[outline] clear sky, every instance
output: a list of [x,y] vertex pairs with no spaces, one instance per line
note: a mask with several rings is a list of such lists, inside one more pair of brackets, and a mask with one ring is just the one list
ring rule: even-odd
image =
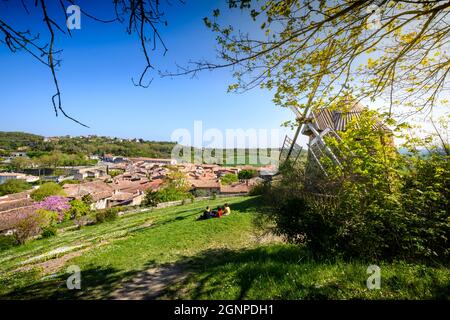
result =
[[[58,71],[64,108],[71,115],[90,126],[85,128],[61,116],[55,117],[51,103],[54,87],[49,69],[26,53],[12,53],[0,43],[0,100],[1,120],[0,131],[24,131],[48,136],[61,135],[100,135],[168,141],[173,131],[180,128],[193,129],[195,120],[203,121],[204,130],[209,128],[226,129],[279,129],[282,122],[294,118],[292,113],[272,104],[272,93],[258,89],[242,94],[227,93],[227,85],[233,83],[230,70],[217,70],[213,72],[203,72],[193,79],[189,77],[159,78],[156,74],[150,87],[145,89],[133,85],[131,78],[137,78],[146,64],[136,35],[128,35],[123,24],[103,24],[82,16],[81,30],[72,30],[72,38],[59,33],[56,42],[57,48],[62,50],[62,64]],[[169,50],[164,57],[160,50],[150,53],[154,65],[162,69],[175,69],[175,64],[185,64],[190,60],[215,57],[215,35],[203,25],[203,17],[210,16],[213,9],[217,8],[222,1],[188,0],[185,5],[173,1],[173,6],[166,11],[168,27],[161,27],[161,33]],[[30,6],[31,16],[27,16],[19,1],[0,2],[0,18],[21,29],[43,30],[42,37],[47,35],[43,29],[41,13]],[[76,1],[82,9],[106,19],[114,16],[110,0],[94,1]],[[63,26],[65,21],[60,8],[50,8],[56,19],[61,19]],[[226,9],[221,11],[225,14],[221,21],[226,22],[240,17],[239,13],[229,17]],[[242,23],[246,23],[247,16],[242,15]],[[281,139],[286,130],[282,128]]]

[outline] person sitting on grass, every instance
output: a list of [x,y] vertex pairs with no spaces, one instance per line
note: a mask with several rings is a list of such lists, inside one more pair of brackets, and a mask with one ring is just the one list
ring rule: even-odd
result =
[[218,207],[217,213],[217,217],[219,218],[222,217],[223,213],[223,211],[222,207]]
[[203,220],[213,218],[213,215],[209,206],[207,206],[205,211],[203,213],[198,219],[199,220]]
[[224,209],[224,215],[229,215],[231,212],[231,210],[228,204],[226,203],[225,202]]

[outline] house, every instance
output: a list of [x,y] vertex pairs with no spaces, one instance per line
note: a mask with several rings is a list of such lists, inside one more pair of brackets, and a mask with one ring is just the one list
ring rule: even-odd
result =
[[114,160],[114,156],[111,154],[106,154],[103,156],[103,160],[107,162],[113,162]]
[[128,158],[121,156],[114,156],[111,154],[105,154],[103,157],[103,161],[108,162],[119,164],[120,163],[125,163],[129,161]]
[[14,227],[17,222],[33,213],[35,209],[33,199],[31,199],[30,194],[33,190],[28,190],[28,191],[7,195],[0,197],[0,233],[4,233],[14,228]]
[[142,157],[139,157],[135,158],[130,158],[130,159],[133,163],[140,162],[152,164],[165,165],[175,165],[177,164],[177,160],[175,159],[166,159],[152,158]]
[[114,179],[113,183],[110,184],[113,189],[117,191],[133,193],[140,191],[144,192],[148,189],[155,189],[159,187],[163,182],[163,180],[155,180],[150,182],[147,178],[141,178],[143,179],[135,180]]
[[94,167],[81,167],[75,168],[71,170],[71,175],[73,175],[75,180],[83,180],[87,178],[99,178],[106,177],[107,175],[107,171],[106,167],[98,166]]
[[39,180],[39,177],[31,175],[27,175],[22,173],[18,173],[10,172],[12,173],[6,172],[0,172],[0,185],[8,180],[18,179],[19,180],[24,180],[27,182],[35,182]]
[[251,189],[251,187],[248,182],[237,182],[227,185],[221,185],[220,188],[220,193],[223,194],[247,194]]
[[9,155],[13,158],[20,157],[27,157],[27,153],[23,151],[19,151],[15,152],[13,152]]
[[80,199],[84,196],[89,194],[92,198],[93,202],[91,205],[91,210],[99,209],[103,209],[107,208],[108,201],[114,194],[114,189],[108,184],[101,181],[94,181],[90,182],[76,184],[65,184],[63,187],[67,197],[74,199]]
[[238,168],[230,167],[218,167],[213,169],[214,173],[219,177],[223,176],[227,174],[233,174],[237,175],[238,174],[240,170]]
[[271,168],[261,168],[263,169],[259,170],[259,177],[267,180],[271,180],[276,174],[277,176],[278,171],[277,169]]
[[219,193],[220,191],[220,184],[218,180],[214,179],[188,179],[187,181],[191,187],[191,191],[198,196],[202,195],[207,196]]
[[109,207],[120,206],[136,206],[141,204],[145,197],[145,192],[139,190],[135,193],[131,192],[125,192],[119,191],[114,193],[112,197],[109,200],[108,198],[108,202],[107,206]]

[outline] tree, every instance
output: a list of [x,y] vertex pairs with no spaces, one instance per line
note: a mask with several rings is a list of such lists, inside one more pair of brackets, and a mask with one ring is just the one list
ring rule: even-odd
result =
[[31,194],[31,198],[32,198],[36,201],[41,201],[50,196],[59,195],[64,195],[64,193],[63,188],[58,184],[53,182],[49,182],[41,185],[38,189],[34,190]]
[[27,168],[30,168],[33,164],[31,160],[27,157],[16,157],[12,159],[10,165],[11,169],[15,171],[21,171]]
[[146,195],[142,205],[155,206],[159,203],[186,199],[188,198],[192,198],[192,194],[188,192],[190,188],[190,186],[186,179],[185,174],[176,167],[170,167],[169,172],[166,176],[165,181],[163,187],[156,191],[149,189],[146,191]]
[[256,170],[252,169],[242,169],[238,174],[238,178],[242,180],[250,179],[257,176],[258,174]]
[[0,184],[0,196],[17,193],[24,191],[25,191],[31,188],[31,185],[25,181],[20,179],[10,179],[5,182],[6,183]]
[[[42,19],[44,27],[47,31],[47,38],[20,25],[20,20],[7,21],[0,16],[0,37],[4,38],[0,42],[13,53],[21,51],[25,52],[47,67],[51,73],[56,93],[52,97],[52,104],[56,117],[59,113],[81,125],[88,126],[67,114],[63,108],[60,87],[57,75],[57,69],[61,63],[60,55],[62,50],[56,49],[56,41],[57,33],[72,36],[71,31],[66,24],[68,16],[66,10],[70,5],[74,5],[73,0],[63,0],[56,2],[45,0],[28,1],[22,0],[22,9],[29,15],[36,15]],[[118,0],[110,2],[110,12],[116,16],[112,19],[102,19],[82,9],[81,14],[85,17],[100,23],[124,23],[127,34],[137,34],[144,56],[145,66],[137,82],[133,79],[134,86],[148,87],[152,80],[146,80],[146,75],[153,67],[150,61],[149,51],[156,49],[157,44],[161,45],[165,53],[167,49],[158,29],[161,24],[167,26],[167,22],[164,18],[164,14],[160,0]],[[55,19],[55,13],[59,13],[67,19]],[[6,6],[8,1],[3,0]]]
[[228,173],[226,174],[220,178],[221,183],[225,185],[228,185],[234,182],[236,182],[238,181],[238,177],[234,174],[230,173]]
[[42,209],[45,210],[49,211],[54,212],[57,214],[58,221],[62,221],[64,219],[65,215],[65,214],[69,209],[70,208],[68,199],[64,197],[56,195],[54,196],[49,196],[45,198],[34,206],[38,210]]
[[26,217],[17,222],[18,223],[14,226],[15,232],[14,237],[19,244],[23,244],[29,239],[37,236],[41,234],[47,229],[51,228],[55,225],[57,220],[56,213],[44,209],[40,209]]
[[50,153],[43,155],[38,158],[38,162],[41,167],[48,168],[54,168],[62,164],[63,156],[63,154],[59,151],[54,151]]
[[351,93],[359,100],[365,98],[375,99],[382,97],[388,101],[387,115],[392,116],[395,110],[405,114],[398,106],[410,107],[407,112],[428,111],[438,102],[438,98],[442,92],[449,89],[448,77],[450,64],[449,54],[445,47],[450,39],[450,29],[448,22],[450,3],[446,1],[377,1],[373,0],[327,1],[275,1],[267,0],[261,4],[247,0],[234,0],[229,2],[230,7],[248,11],[250,18],[260,26],[261,32],[235,30],[233,26],[220,26],[219,22],[220,10],[213,11],[213,19],[205,18],[205,25],[217,33],[220,61],[198,61],[169,75],[194,75],[200,71],[232,67],[237,82],[229,86],[229,91],[240,91],[260,87],[275,91],[274,102],[282,106],[291,106],[303,109],[327,106],[337,99]]
[[81,200],[75,199],[70,202],[70,208],[68,212],[68,215],[70,219],[76,219],[89,214],[90,210],[90,205]]
[[164,185],[167,187],[173,188],[181,191],[184,192],[188,191],[190,189],[190,185],[187,181],[185,173],[181,172],[177,167],[171,167],[169,173],[166,175]]
[[375,121],[370,112],[361,115],[360,121],[349,123],[350,128],[341,134],[341,139],[329,138],[328,145],[339,152],[340,165],[323,156],[320,160],[328,176],[317,176],[301,163],[285,163],[281,168],[280,180],[273,181],[265,191],[265,198],[269,207],[262,215],[275,223],[275,231],[294,243],[305,245],[317,256],[343,256],[347,258],[378,259],[392,259],[397,258],[448,262],[450,255],[448,241],[450,212],[449,207],[450,178],[448,174],[449,166],[448,156],[432,148],[433,152],[424,157],[417,154],[400,154],[389,141],[389,134],[383,130],[374,130]]

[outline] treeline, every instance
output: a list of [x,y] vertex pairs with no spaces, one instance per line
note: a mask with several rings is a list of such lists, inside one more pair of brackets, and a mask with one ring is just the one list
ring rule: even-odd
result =
[[41,136],[20,132],[0,132],[0,156],[9,156],[12,152],[19,151],[25,151],[29,157],[34,158],[52,154],[56,152],[72,155],[96,155],[100,156],[107,154],[120,155],[130,157],[161,157],[166,158],[170,157],[172,149],[175,144],[171,142],[164,142],[146,141],[142,139],[127,140],[123,139],[99,136],[79,137],[71,137],[67,136],[51,138],[48,142]]
[[[21,132],[0,132],[0,157],[5,157],[9,156],[14,152],[21,151],[26,152],[27,156],[43,165],[51,167],[56,165],[85,165],[89,164],[89,156],[93,155],[102,156],[106,154],[129,157],[171,158],[173,148],[175,147],[175,143],[169,142],[148,141],[141,139],[134,139],[132,140],[99,136],[75,137],[65,136],[46,139],[42,136]],[[217,156],[221,153],[222,162],[220,164],[233,166],[239,164],[263,165],[267,164],[267,157],[273,157],[273,159],[278,159],[278,153],[279,149],[270,149],[269,151],[260,149],[217,149],[215,150],[206,148],[202,149],[190,147],[191,156],[186,158],[191,162],[212,163],[209,158]],[[197,161],[197,154],[201,154],[201,160]],[[17,164],[21,167],[26,164]],[[184,158],[181,154],[180,157]]]

